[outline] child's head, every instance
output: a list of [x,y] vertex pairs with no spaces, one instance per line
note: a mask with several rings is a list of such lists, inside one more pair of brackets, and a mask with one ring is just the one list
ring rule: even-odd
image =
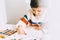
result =
[[34,15],[36,16],[40,16],[41,14],[41,9],[42,11],[40,0],[31,0],[30,5],[32,9]]

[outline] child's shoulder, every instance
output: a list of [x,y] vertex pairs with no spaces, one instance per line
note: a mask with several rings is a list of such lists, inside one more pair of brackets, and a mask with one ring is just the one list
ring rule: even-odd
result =
[[28,19],[30,19],[31,15],[31,11],[29,10],[25,12],[24,17]]

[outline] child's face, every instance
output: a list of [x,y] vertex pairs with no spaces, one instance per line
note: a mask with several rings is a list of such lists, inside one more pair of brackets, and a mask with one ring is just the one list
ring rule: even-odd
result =
[[36,15],[34,16],[41,16],[42,12],[41,14],[42,11],[42,8],[38,7],[39,8],[32,8],[32,12]]

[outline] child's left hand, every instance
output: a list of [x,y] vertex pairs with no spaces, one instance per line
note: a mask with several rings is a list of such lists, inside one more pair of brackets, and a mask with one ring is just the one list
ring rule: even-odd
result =
[[42,30],[42,27],[40,26],[36,27],[38,26],[33,27],[37,30]]
[[40,24],[35,24],[37,25],[32,25],[33,28],[37,30],[42,30],[42,28]]

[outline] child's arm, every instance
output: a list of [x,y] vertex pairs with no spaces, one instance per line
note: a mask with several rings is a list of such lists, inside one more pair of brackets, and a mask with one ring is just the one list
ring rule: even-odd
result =
[[28,15],[24,15],[21,19],[20,17],[20,21],[19,21],[16,26],[17,28],[17,32],[20,34],[26,34],[24,30],[28,25],[28,19],[29,19]]
[[45,23],[42,25],[43,31],[44,33],[48,33],[48,30],[47,23]]
[[17,32],[19,34],[26,34],[24,30],[25,25],[24,24],[21,20],[16,24]]
[[40,24],[31,24],[31,28],[32,27],[37,30],[42,30],[42,28]]

